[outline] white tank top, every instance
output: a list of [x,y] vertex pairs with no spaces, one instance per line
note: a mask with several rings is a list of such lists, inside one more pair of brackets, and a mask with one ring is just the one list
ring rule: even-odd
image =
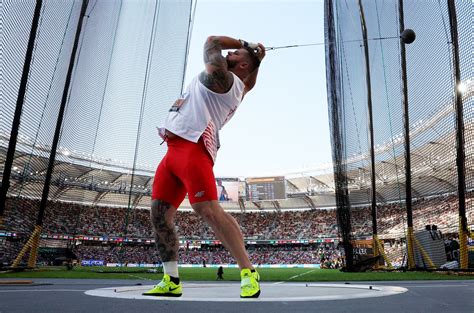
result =
[[[165,122],[164,128],[158,128],[162,137],[166,129],[183,138],[196,143],[205,131],[211,132],[211,143],[206,143],[206,136],[204,139],[209,152],[214,160],[216,152],[219,147],[219,142],[218,131],[228,122],[235,112],[242,100],[245,86],[242,80],[232,72],[234,79],[233,85],[227,93],[220,94],[212,91],[203,85],[199,79],[199,75],[194,78],[187,87],[186,91],[174,104],[171,108]],[[210,144],[215,144],[215,149],[208,146]],[[210,149],[216,151],[209,151]]]

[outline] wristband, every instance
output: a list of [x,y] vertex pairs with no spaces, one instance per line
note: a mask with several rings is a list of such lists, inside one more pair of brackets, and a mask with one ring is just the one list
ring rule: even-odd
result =
[[248,42],[244,40],[240,39],[239,40],[240,42],[242,47],[247,48],[248,46]]
[[246,40],[239,39],[240,43],[241,43],[242,47],[246,48],[250,48],[254,50],[256,50],[258,46],[258,44],[245,41]]

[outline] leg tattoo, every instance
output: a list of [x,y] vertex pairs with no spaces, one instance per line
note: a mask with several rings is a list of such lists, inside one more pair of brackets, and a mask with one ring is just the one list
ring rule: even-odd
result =
[[175,261],[177,260],[177,254],[179,246],[178,238],[175,230],[175,226],[170,222],[167,221],[165,216],[166,212],[170,209],[171,205],[163,201],[157,200],[152,201],[151,214],[151,220],[154,228],[155,234],[155,240],[157,249],[162,260],[162,262]]

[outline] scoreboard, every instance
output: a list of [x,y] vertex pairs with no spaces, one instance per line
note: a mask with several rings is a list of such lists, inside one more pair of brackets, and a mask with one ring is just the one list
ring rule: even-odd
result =
[[246,179],[247,191],[247,200],[254,201],[267,200],[271,200],[286,199],[286,191],[285,176],[276,176],[274,177],[264,177],[248,178]]

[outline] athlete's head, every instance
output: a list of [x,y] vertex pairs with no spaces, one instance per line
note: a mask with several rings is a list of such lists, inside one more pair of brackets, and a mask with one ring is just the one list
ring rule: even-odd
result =
[[246,76],[253,72],[259,65],[260,62],[256,54],[253,49],[249,48],[241,48],[234,51],[229,51],[226,57],[226,59],[229,71],[233,71],[233,72],[237,71],[246,73],[245,77]]

